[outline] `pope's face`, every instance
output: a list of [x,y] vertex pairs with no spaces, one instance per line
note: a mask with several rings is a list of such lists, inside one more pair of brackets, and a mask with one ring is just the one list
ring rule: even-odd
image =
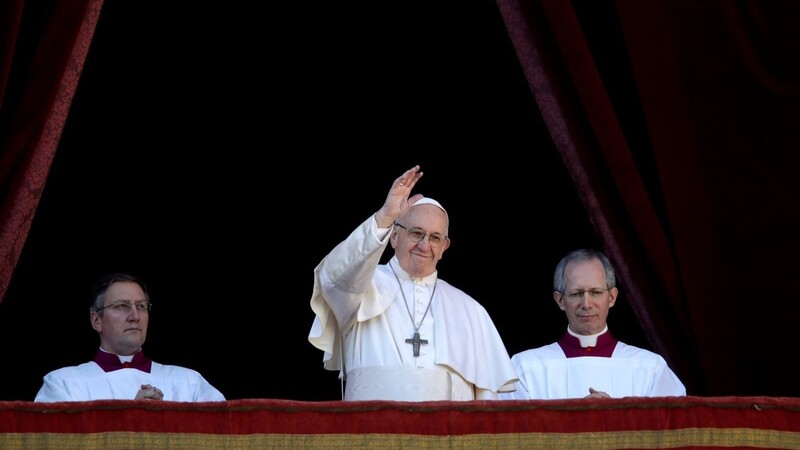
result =
[[[406,228],[395,226],[390,242],[398,259],[400,266],[413,278],[419,278],[429,275],[434,272],[439,261],[450,244],[450,240],[446,238],[448,225],[446,212],[431,203],[411,207],[406,215],[396,222]],[[436,246],[431,245],[430,235],[435,234],[443,238],[440,245]],[[422,240],[417,240],[412,237],[415,231],[420,231],[426,235]]]

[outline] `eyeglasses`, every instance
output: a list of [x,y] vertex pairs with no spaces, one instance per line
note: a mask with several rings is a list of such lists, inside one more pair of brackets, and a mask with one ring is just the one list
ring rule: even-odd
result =
[[611,288],[599,289],[601,288],[593,288],[588,290],[580,290],[562,293],[569,301],[574,302],[578,302],[583,300],[587,292],[590,298],[597,300],[602,298]]
[[107,309],[120,313],[129,314],[134,307],[140,313],[151,310],[152,304],[147,301],[142,301],[133,303],[129,302],[125,302],[113,303],[103,307],[96,309],[97,312]]
[[431,247],[437,248],[443,245],[443,244],[448,238],[438,233],[434,233],[428,234],[423,230],[419,228],[408,228],[399,223],[395,222],[395,225],[398,226],[406,231],[411,239],[417,242],[421,242],[427,235],[429,243]]

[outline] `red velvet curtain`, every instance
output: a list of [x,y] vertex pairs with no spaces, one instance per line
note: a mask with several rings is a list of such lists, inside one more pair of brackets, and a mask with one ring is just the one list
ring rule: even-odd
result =
[[623,1],[497,0],[527,80],[558,149],[580,193],[593,224],[619,272],[620,283],[655,350],[664,355],[694,395],[789,395],[797,391],[795,376],[784,368],[800,311],[795,290],[800,223],[800,191],[797,187],[800,61],[800,3],[712,0],[627,0]]
[[5,294],[34,216],[64,126],[102,5],[103,0],[38,1],[10,0],[0,3],[0,151],[0,302]]

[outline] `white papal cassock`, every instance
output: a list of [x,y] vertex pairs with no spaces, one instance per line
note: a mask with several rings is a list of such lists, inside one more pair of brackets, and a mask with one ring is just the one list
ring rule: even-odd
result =
[[[323,361],[325,369],[338,371],[345,380],[344,400],[393,400],[402,401],[495,399],[498,392],[513,390],[517,378],[502,340],[486,310],[470,296],[437,277],[437,273],[421,279],[411,279],[400,267],[395,256],[386,264],[378,264],[389,241],[390,229],[379,229],[371,216],[324,258],[314,271],[315,283],[310,305],[316,315],[308,339],[316,347],[324,351]],[[427,343],[419,346],[420,356],[413,356],[413,346],[405,341],[414,335],[415,323],[421,322],[419,333]]]

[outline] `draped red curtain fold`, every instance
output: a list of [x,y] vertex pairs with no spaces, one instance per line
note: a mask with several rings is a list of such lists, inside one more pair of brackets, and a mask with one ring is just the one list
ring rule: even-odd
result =
[[597,1],[585,2],[498,0],[498,5],[532,91],[558,149],[577,187],[591,220],[619,272],[620,283],[655,350],[663,354],[685,382],[692,395],[748,394],[791,395],[798,392],[792,376],[782,368],[781,341],[790,338],[799,306],[780,288],[783,283],[793,284],[800,222],[798,189],[792,173],[797,165],[796,125],[800,118],[798,36],[796,21],[800,16],[800,4],[714,1]]
[[0,302],[5,294],[32,222],[69,110],[88,51],[103,0],[78,0],[65,2],[10,0],[0,5],[0,144],[0,225]]

